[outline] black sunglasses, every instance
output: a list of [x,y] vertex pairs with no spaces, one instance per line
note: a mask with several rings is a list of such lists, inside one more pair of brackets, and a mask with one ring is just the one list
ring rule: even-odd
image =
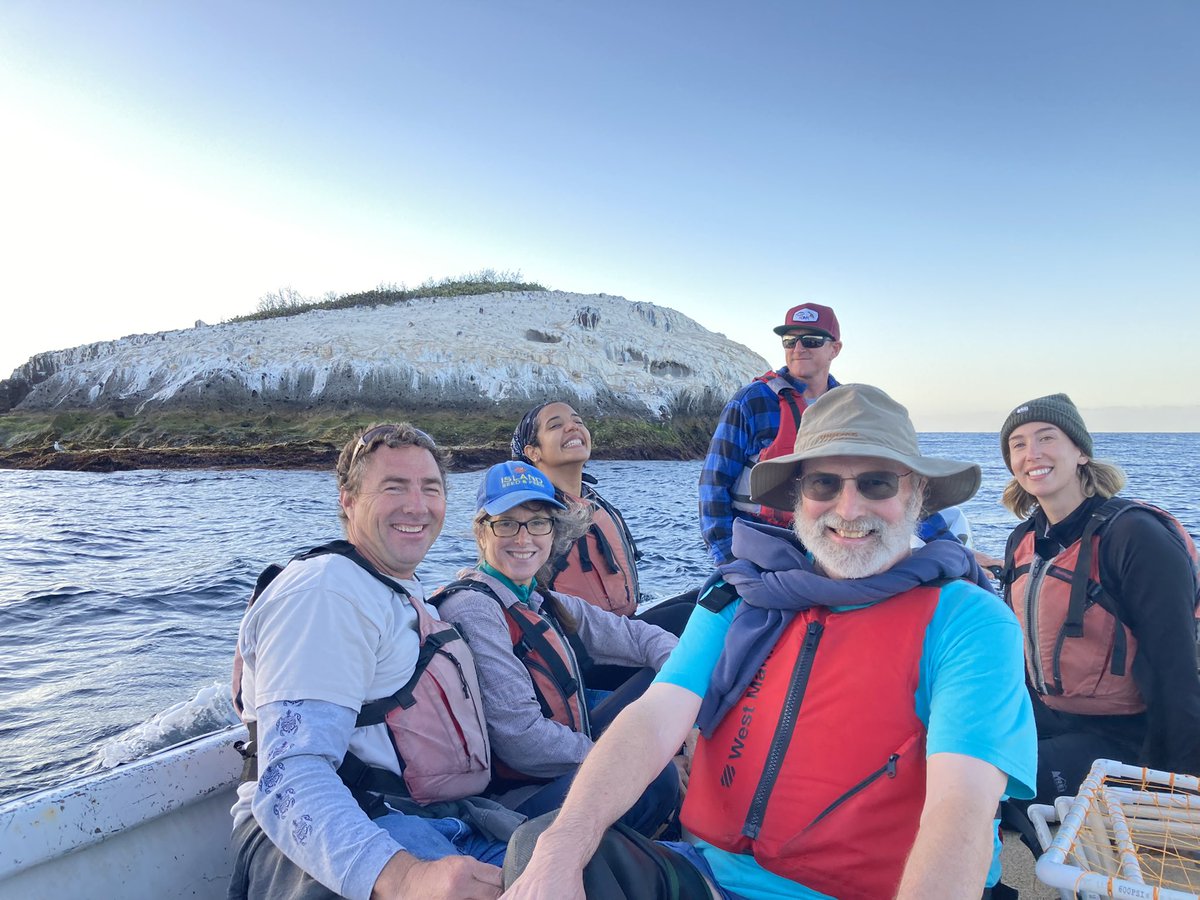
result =
[[869,500],[884,500],[893,498],[898,494],[900,478],[910,476],[913,472],[897,473],[886,471],[871,471],[848,477],[843,477],[832,473],[816,472],[804,474],[799,480],[800,490],[804,497],[813,501],[824,502],[832,500],[841,494],[845,481],[854,481],[859,494]]
[[827,335],[818,335],[806,334],[795,336],[787,336],[782,339],[782,346],[786,349],[793,349],[798,342],[804,349],[817,349],[823,346],[828,342],[834,339]]

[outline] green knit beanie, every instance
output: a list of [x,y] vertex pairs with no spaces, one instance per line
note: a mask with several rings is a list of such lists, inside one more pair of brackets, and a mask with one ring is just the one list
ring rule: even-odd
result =
[[1059,427],[1089,459],[1093,453],[1093,441],[1076,406],[1066,394],[1058,393],[1035,399],[1019,405],[1009,414],[1000,432],[1001,451],[1006,465],[1012,472],[1008,440],[1013,430],[1029,422],[1044,422]]

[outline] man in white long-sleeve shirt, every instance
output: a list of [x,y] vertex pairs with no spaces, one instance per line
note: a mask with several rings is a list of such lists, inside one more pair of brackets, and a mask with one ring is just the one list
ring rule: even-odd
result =
[[[415,610],[408,600],[345,555],[329,553],[290,562],[247,611],[238,637],[242,660],[241,693],[246,719],[257,723],[258,781],[243,784],[233,810],[236,859],[229,897],[311,900],[328,897],[497,898],[505,843],[486,837],[460,819],[391,813],[372,820],[359,806],[337,771],[348,751],[368,765],[401,775],[402,769],[385,724],[355,727],[363,703],[398,692],[414,674],[419,648]],[[348,542],[375,570],[396,581],[416,599],[425,595],[414,571],[442,529],[445,512],[445,471],[442,453],[425,433],[407,424],[372,427],[346,445],[337,464],[340,512]]]

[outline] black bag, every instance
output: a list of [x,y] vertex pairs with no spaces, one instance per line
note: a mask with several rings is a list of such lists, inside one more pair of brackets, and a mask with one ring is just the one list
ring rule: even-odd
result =
[[[698,870],[679,854],[641,835],[630,828],[619,823],[607,829],[595,854],[584,869],[583,878],[587,900],[707,900],[712,896],[708,883]],[[526,822],[517,829],[509,843],[503,869],[505,890],[509,888],[529,863],[538,837],[556,820],[557,810]]]

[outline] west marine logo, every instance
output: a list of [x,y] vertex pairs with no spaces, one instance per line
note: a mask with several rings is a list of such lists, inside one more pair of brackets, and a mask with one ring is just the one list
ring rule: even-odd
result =
[[803,308],[796,311],[793,315],[793,322],[816,322],[819,318],[819,313],[809,308]]
[[743,705],[741,712],[740,726],[731,745],[728,759],[732,760],[740,758],[745,747],[745,742],[749,734],[749,727],[752,721],[755,707],[748,705]]
[[[749,734],[749,728],[756,707],[749,705],[743,705],[741,711],[740,726],[732,742],[727,759],[731,761],[741,758],[746,745],[746,740]],[[732,783],[736,768],[730,763],[726,763],[721,779],[722,786],[729,787]]]
[[[743,703],[740,712],[739,728],[732,741],[727,759],[731,761],[741,759],[743,755],[756,707],[748,703]],[[761,690],[766,673],[765,664],[757,670],[746,691],[746,700],[756,699]],[[725,787],[731,787],[736,769],[731,762],[725,765],[721,777],[721,784]]]

